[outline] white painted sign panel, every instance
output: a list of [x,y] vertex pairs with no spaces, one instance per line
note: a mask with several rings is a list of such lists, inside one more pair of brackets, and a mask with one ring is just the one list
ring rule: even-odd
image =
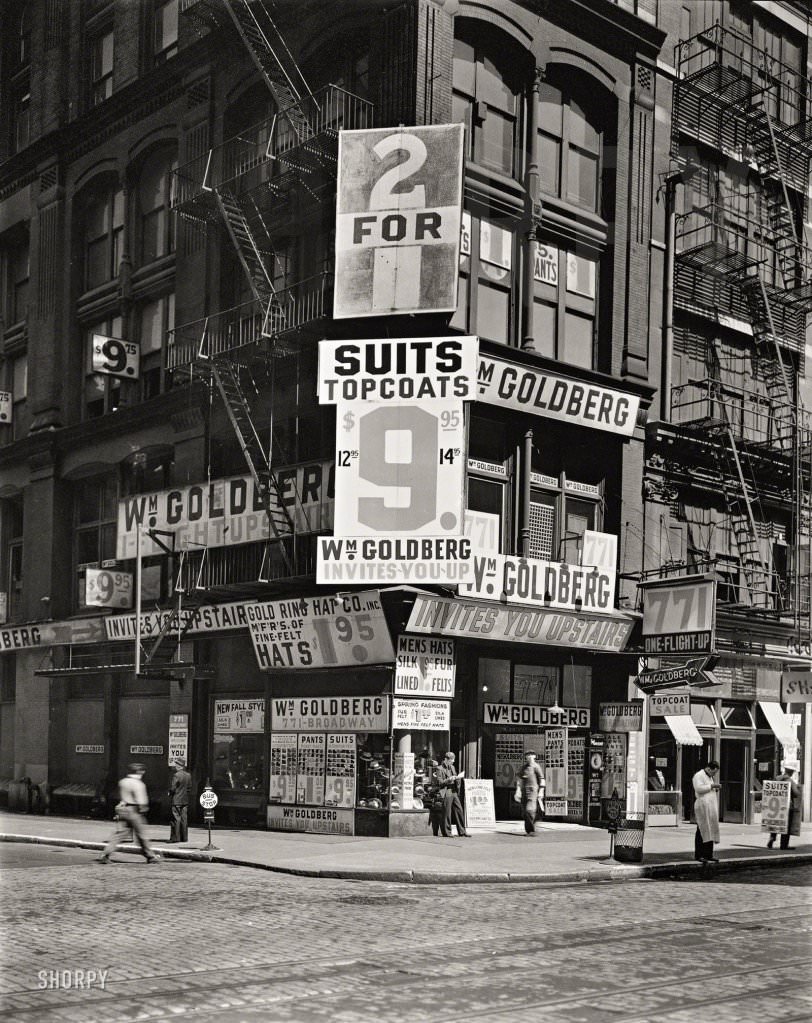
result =
[[273,732],[330,731],[337,732],[389,732],[389,698],[383,695],[372,696],[272,698],[272,715],[271,726]]
[[450,727],[450,701],[443,700],[397,698],[393,698],[392,725],[393,730],[425,730],[448,731]]
[[0,425],[5,424],[10,424],[12,420],[13,393],[9,391],[0,390]]
[[213,731],[217,734],[247,734],[264,732],[265,706],[265,699],[229,699],[215,700],[213,709],[214,719]]
[[455,645],[454,640],[402,635],[398,637],[394,685],[394,693],[398,695],[425,696],[453,698],[455,679]]
[[93,334],[91,344],[91,372],[135,380],[139,379],[140,361],[140,346],[136,343],[127,341],[98,334]]
[[176,760],[180,760],[185,764],[189,764],[189,719],[188,714],[170,714],[169,719],[168,744],[168,762],[171,766]]
[[474,554],[472,561],[473,582],[460,584],[459,595],[555,608],[583,610],[593,612],[610,612],[614,610],[615,600],[616,574],[615,568],[590,567],[494,553]]
[[267,809],[267,825],[270,830],[282,830],[323,834],[352,836],[354,832],[354,811],[329,807],[315,807],[287,806],[271,804]]
[[133,574],[107,569],[93,569],[87,568],[85,572],[85,606],[91,606],[125,608],[131,608],[133,601]]

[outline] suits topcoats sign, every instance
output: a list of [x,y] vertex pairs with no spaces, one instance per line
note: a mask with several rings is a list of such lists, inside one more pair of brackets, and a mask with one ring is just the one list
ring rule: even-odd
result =
[[339,139],[336,229],[336,262],[333,318],[449,311],[456,310],[461,220],[463,136],[463,124],[341,131]]

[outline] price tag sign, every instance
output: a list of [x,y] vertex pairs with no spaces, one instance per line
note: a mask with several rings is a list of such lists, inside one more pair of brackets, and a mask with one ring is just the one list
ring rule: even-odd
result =
[[643,618],[642,631],[645,652],[654,654],[710,652],[713,647],[715,596],[715,580],[695,577],[684,578],[645,584],[642,588],[643,598]]
[[85,606],[92,606],[126,608],[132,607],[133,601],[133,574],[106,569],[95,569],[87,568],[85,572]]
[[462,405],[460,401],[428,400],[418,403],[383,404],[364,402],[348,402],[338,404],[334,534],[341,537],[458,536],[463,532],[464,437]]
[[93,372],[135,380],[139,379],[140,365],[140,348],[138,344],[121,339],[109,337],[99,334],[93,334],[92,341],[91,363]]
[[11,391],[0,391],[0,424],[10,424],[12,419],[12,404],[13,396]]

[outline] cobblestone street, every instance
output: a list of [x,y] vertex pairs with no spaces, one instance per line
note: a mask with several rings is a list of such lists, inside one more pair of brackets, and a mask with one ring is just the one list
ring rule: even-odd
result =
[[[90,1022],[184,1018],[221,1023],[258,1020],[303,1021],[541,1020],[591,1023],[597,1020],[736,1023],[812,1020],[812,869],[804,867],[733,874],[715,880],[649,881],[595,885],[466,885],[433,887],[291,877],[245,868],[177,862],[152,867],[129,855],[110,866],[97,864],[91,851],[7,846],[2,851],[2,1020]],[[97,975],[88,988],[88,970]]]

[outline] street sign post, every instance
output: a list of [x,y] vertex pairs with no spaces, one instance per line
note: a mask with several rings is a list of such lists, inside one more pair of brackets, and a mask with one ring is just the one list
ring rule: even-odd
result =
[[219,801],[218,797],[207,780],[207,782],[199,798],[199,802],[204,812],[204,822],[208,829],[208,842],[203,851],[215,850],[218,848],[213,845],[211,839],[211,828],[214,821],[214,811]]

